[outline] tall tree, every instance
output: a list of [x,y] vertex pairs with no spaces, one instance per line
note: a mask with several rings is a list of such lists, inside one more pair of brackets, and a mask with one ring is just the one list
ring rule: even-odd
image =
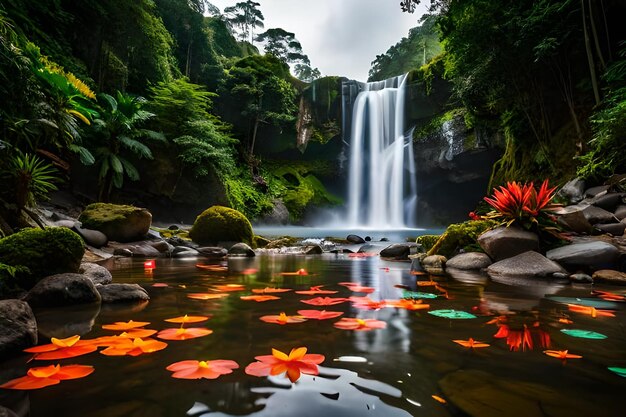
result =
[[264,44],[264,49],[265,53],[271,54],[280,60],[285,63],[300,63],[310,65],[309,57],[303,53],[302,47],[300,43],[296,38],[294,33],[285,30],[281,28],[271,28],[257,36],[256,40]]
[[237,28],[241,41],[248,41],[253,45],[255,40],[254,32],[256,28],[264,28],[264,17],[260,9],[260,3],[249,0],[242,2],[237,2],[234,6],[226,7],[224,10],[224,15],[233,28]]

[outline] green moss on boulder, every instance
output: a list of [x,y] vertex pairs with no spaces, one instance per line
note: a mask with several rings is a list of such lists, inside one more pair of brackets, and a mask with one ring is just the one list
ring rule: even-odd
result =
[[83,228],[98,230],[106,235],[109,240],[121,242],[129,242],[143,239],[148,232],[151,224],[152,216],[146,209],[128,205],[120,205],[105,203],[95,203],[87,206],[78,219],[82,222]]
[[424,235],[417,237],[416,242],[416,243],[422,245],[423,249],[427,252],[436,244],[439,239],[440,239],[441,235]]
[[496,226],[498,224],[491,220],[479,220],[475,221],[468,221],[450,225],[428,252],[428,255],[442,255],[450,258],[462,249],[476,251],[478,236],[484,232]]
[[77,273],[84,253],[84,242],[80,236],[67,228],[59,227],[40,229],[26,229],[0,240],[0,263],[13,267],[18,267],[14,274],[15,283],[22,288],[30,290],[40,279],[51,275],[70,272]]
[[248,219],[239,211],[229,208],[221,206],[212,206],[199,215],[189,233],[192,240],[201,245],[209,245],[227,241],[242,242],[249,244],[254,245],[252,227]]

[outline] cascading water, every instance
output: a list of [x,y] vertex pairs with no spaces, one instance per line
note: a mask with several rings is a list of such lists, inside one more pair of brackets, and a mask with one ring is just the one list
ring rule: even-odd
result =
[[[412,226],[415,219],[415,212],[417,191],[411,134],[405,135],[405,74],[385,81],[360,84],[361,89],[353,103],[351,97],[345,98],[346,91],[353,96],[354,91],[353,82],[348,89],[344,84],[344,132],[350,132],[349,176],[347,226],[357,228],[404,228]],[[346,123],[349,109],[352,109],[350,123]]]

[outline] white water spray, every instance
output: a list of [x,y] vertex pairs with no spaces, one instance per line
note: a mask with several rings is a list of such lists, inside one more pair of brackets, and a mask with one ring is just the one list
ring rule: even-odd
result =
[[412,135],[405,135],[404,116],[406,74],[383,81],[364,84],[364,89],[358,95],[353,105],[351,131],[347,222],[350,227],[383,228],[403,228],[412,226],[415,218],[416,191],[415,169],[411,139]]

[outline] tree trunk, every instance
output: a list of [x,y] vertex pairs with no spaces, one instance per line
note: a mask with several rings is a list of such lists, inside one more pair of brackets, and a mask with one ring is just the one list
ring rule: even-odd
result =
[[595,69],[595,65],[591,48],[589,36],[587,28],[586,19],[584,0],[581,0],[581,6],[582,20],[584,35],[585,46],[587,55],[590,74],[594,95],[596,105],[600,105],[600,96],[597,78]]
[[250,154],[252,155],[254,154],[254,150],[257,132],[260,121],[260,117],[258,113],[257,114],[253,130],[251,145],[250,150]]
[[606,64],[602,52],[599,41],[598,34],[596,29],[595,18],[593,12],[593,6],[590,0],[589,1],[589,18],[591,25],[591,30],[594,40],[594,44],[600,61],[601,69],[604,70],[606,69]]

